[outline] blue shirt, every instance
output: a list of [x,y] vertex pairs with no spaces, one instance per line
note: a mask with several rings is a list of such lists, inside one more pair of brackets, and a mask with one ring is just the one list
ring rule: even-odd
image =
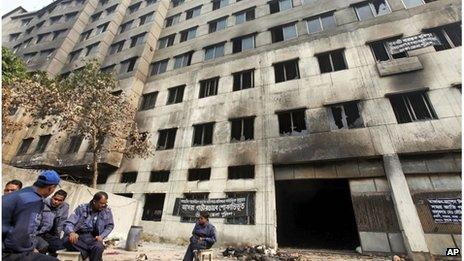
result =
[[204,226],[201,225],[197,222],[194,227],[193,231],[192,232],[193,238],[194,236],[197,240],[200,237],[204,238],[204,239],[208,244],[213,245],[216,241],[216,231],[215,226],[208,222],[203,225]]
[[44,199],[44,208],[42,214],[41,222],[39,226],[37,234],[39,235],[42,234],[47,233],[54,236],[60,237],[61,233],[63,230],[64,223],[68,217],[69,207],[69,203],[63,202],[59,207],[53,207],[51,203],[51,198]]
[[65,222],[64,229],[65,235],[69,235],[71,232],[82,233],[91,233],[95,230],[100,237],[105,238],[110,234],[114,227],[113,216],[110,208],[105,208],[98,212],[92,212],[89,202],[78,206],[75,210]]
[[33,187],[27,187],[18,191],[2,196],[2,242],[4,247],[3,251],[8,252],[15,252],[20,253],[33,251],[34,246],[33,244],[35,236],[40,220],[40,213],[42,212],[44,204],[43,201],[43,197],[37,193],[37,188]]

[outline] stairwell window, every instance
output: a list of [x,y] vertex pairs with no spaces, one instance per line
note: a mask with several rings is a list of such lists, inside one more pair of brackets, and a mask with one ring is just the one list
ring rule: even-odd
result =
[[359,21],[368,20],[366,19],[371,19],[371,18],[391,13],[391,10],[386,0],[371,0],[358,4],[354,5],[354,8],[357,15]]

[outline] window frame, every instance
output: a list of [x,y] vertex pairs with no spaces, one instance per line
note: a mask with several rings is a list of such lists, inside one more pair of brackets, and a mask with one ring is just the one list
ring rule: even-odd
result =
[[[192,147],[196,147],[212,145],[214,144],[214,130],[215,122],[208,122],[206,123],[194,124],[193,127],[192,144]],[[205,140],[208,140],[205,138],[206,128],[210,126],[211,126],[211,142],[207,144]],[[201,131],[201,139],[200,143],[195,143],[196,132],[198,131]],[[200,128],[202,129],[197,129]]]
[[[368,0],[362,2],[356,3],[352,5],[354,7],[356,15],[358,19],[358,21],[365,21],[366,19],[361,19],[358,11],[357,7],[360,7],[366,5],[366,4],[369,5],[372,16],[374,18],[385,15],[387,14],[377,15],[376,16],[375,8],[372,2],[374,0]],[[386,4],[389,10],[389,13],[392,13],[392,9],[391,9],[390,5],[387,0],[383,0]],[[367,18],[367,21],[368,20],[373,18]]]

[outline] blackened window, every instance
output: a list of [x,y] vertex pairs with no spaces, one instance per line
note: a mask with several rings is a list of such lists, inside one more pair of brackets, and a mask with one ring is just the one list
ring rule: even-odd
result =
[[235,224],[250,225],[254,225],[255,223],[255,192],[228,192],[226,194],[228,198],[237,198],[246,197],[249,202],[250,202],[248,215],[247,216],[239,217],[226,218],[225,223],[228,224]]
[[43,153],[45,151],[48,144],[51,138],[51,135],[41,135],[39,138],[39,140],[37,146],[35,150],[35,152],[39,153]]
[[142,216],[142,220],[147,221],[157,221],[157,222],[161,221],[163,210],[164,205],[165,195],[164,193],[148,193],[146,194],[145,195],[145,202]]
[[443,45],[434,45],[435,50],[438,51],[449,49],[456,47],[461,46],[462,36],[461,30],[462,30],[461,22],[457,23],[455,23],[430,29],[424,30],[426,32],[435,34],[439,39],[442,44]]
[[174,87],[168,89],[168,98],[166,106],[167,105],[172,104],[179,103],[183,101],[183,97],[185,86],[186,85],[183,85]]
[[333,130],[340,129],[347,129],[360,128],[364,127],[363,120],[359,112],[358,103],[356,102],[347,102],[340,104],[334,105],[330,107],[331,116],[331,120],[330,125]]
[[157,145],[157,150],[161,150],[172,149],[174,146],[176,136],[177,128],[173,128],[171,129],[159,130],[159,137]]
[[23,139],[22,143],[17,153],[17,155],[22,155],[26,154],[33,140],[33,138],[26,138],[28,139]]
[[244,51],[255,48],[255,36],[253,35],[249,35],[247,36],[240,37],[238,38],[232,39],[233,45],[233,53],[236,53]]
[[173,34],[159,39],[158,48],[158,49],[162,49],[173,45],[174,44],[175,34]]
[[391,39],[387,39],[370,43],[369,45],[371,49],[376,60],[380,62],[381,61],[385,61],[406,57],[408,56],[407,52],[403,52],[395,54],[390,54],[387,47],[387,42],[395,40],[399,38],[389,38]]
[[165,171],[153,171],[150,173],[150,177],[149,182],[154,182],[163,183],[168,182],[170,173],[171,172],[167,170]]
[[201,6],[197,6],[197,7],[190,9],[186,11],[186,20],[188,20],[195,17],[199,16],[201,12]]
[[200,81],[200,89],[199,98],[203,98],[205,97],[217,95],[218,89],[219,77],[215,77],[215,78],[208,79]]
[[237,91],[254,87],[254,69],[250,70],[249,70],[233,73],[233,91]]
[[188,181],[201,181],[210,180],[211,172],[211,168],[201,168],[197,169],[189,169],[188,172]]
[[[209,193],[185,193],[184,196],[184,198],[189,199],[208,199],[208,197]],[[197,218],[193,217],[187,217],[181,216],[181,222],[196,222],[197,220]]]
[[347,66],[345,61],[344,52],[343,50],[336,50],[338,51],[334,51],[321,54],[317,55],[318,60],[321,73],[325,73],[342,70],[347,69]]
[[140,111],[152,109],[155,107],[157,95],[158,95],[158,92],[150,92],[152,93],[143,94],[142,97],[142,101],[140,107]]
[[122,62],[121,63],[121,73],[131,72],[133,71],[138,58],[139,57],[134,57],[129,59],[128,59]]
[[398,123],[406,123],[416,121],[435,119],[438,118],[431,104],[426,92],[413,92],[411,93],[394,95],[389,98],[395,114]]
[[70,140],[69,146],[68,147],[67,154],[77,153],[78,152],[82,142],[83,138],[82,136],[72,136]]
[[194,27],[180,32],[181,37],[180,38],[180,42],[182,42],[195,38],[197,29],[197,27]]
[[193,51],[192,51],[174,57],[175,61],[174,65],[174,69],[182,68],[183,67],[190,66],[193,54]]
[[269,1],[270,12],[271,14],[279,12],[290,9],[293,7],[292,0],[274,0],[270,2]]
[[136,182],[138,173],[136,172],[126,172],[121,174],[121,178],[120,183],[134,183]]
[[289,24],[287,25],[283,25],[275,27],[270,29],[273,43],[291,39],[297,37],[296,25],[294,24]]
[[297,59],[289,61],[281,62],[280,62],[273,65],[274,66],[275,78],[276,83],[277,83],[300,78],[299,74],[298,59]]
[[254,179],[255,175],[255,166],[253,165],[243,165],[239,166],[229,166],[228,169],[228,179]]
[[151,75],[157,75],[166,72],[168,63],[169,60],[167,58],[166,60],[158,61],[152,64],[151,73]]
[[104,171],[99,171],[97,179],[97,184],[105,184],[107,181],[109,175],[108,172]]
[[244,117],[246,118],[241,118],[231,119],[231,141],[234,142],[240,141],[253,140],[254,138],[254,117]]
[[296,133],[300,133],[307,129],[306,127],[305,116],[305,112],[304,108],[299,110],[295,110],[277,113],[278,115],[279,126],[279,130],[280,134],[285,135],[290,135]]
[[213,141],[214,122],[212,123],[207,123],[203,124],[193,125],[194,129],[193,136],[193,142],[192,146],[199,146],[208,145],[213,143],[213,142]]
[[365,20],[368,19],[382,15],[387,14],[391,12],[390,8],[387,3],[386,0],[371,0],[355,5],[354,8],[355,10],[359,21]]
[[[115,193],[115,195],[122,196],[128,198],[133,198],[133,193]],[[97,183],[100,184],[105,184],[103,183]]]
[[240,24],[246,22],[246,21],[250,21],[255,19],[255,8],[250,9],[246,10],[235,14],[236,24]]

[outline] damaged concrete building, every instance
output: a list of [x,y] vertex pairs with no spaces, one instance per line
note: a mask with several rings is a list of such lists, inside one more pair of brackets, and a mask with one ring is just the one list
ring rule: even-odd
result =
[[[354,249],[360,245],[364,252],[407,253],[419,260],[445,254],[446,248],[461,247],[460,200],[461,196],[461,0],[253,0],[58,0],[35,13],[19,8],[3,16],[3,44],[24,58],[31,70],[42,70],[54,75],[67,74],[83,65],[82,58],[95,58],[102,63],[102,70],[115,70],[119,79],[119,90],[135,92],[140,98],[136,119],[140,130],[149,133],[156,150],[153,157],[146,159],[126,159],[120,156],[103,159],[99,188],[136,199],[140,202],[136,223],[144,226],[144,232],[175,240],[188,238],[195,218],[176,216],[173,210],[177,198],[208,199],[247,196],[251,201],[252,209],[247,216],[211,219],[218,231],[219,243],[339,249]],[[78,137],[59,138],[50,130],[27,129],[16,133],[3,150],[4,163],[23,168],[51,167],[77,179],[90,178],[87,165],[90,161],[87,142]],[[432,32],[442,44],[392,54],[387,45],[391,40]]]

